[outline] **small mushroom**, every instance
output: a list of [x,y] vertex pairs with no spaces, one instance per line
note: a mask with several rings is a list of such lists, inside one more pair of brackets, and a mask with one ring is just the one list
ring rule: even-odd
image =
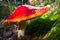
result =
[[[18,34],[20,33],[21,35],[24,34],[24,31],[26,27],[25,28],[26,24],[25,21],[36,17],[40,16],[44,14],[50,9],[50,5],[48,5],[44,7],[41,8],[31,7],[27,5],[21,5],[23,6],[18,6],[13,12],[2,24],[5,25],[10,22],[15,23],[19,23],[20,24],[18,32],[20,29],[20,32]],[[22,32],[22,33],[21,34],[21,32]]]

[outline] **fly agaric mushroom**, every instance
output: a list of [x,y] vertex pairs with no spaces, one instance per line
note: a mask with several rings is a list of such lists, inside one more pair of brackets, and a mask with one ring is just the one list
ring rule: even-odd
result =
[[24,30],[25,28],[25,22],[23,21],[30,19],[40,16],[44,14],[50,9],[50,5],[48,5],[44,7],[40,8],[36,8],[24,5],[17,7],[14,11],[3,23],[3,25],[4,25],[9,22],[20,22],[20,30]]

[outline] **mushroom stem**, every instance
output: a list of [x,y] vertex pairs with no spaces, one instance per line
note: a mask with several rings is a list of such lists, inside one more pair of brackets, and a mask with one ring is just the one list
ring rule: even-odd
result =
[[26,27],[26,21],[23,21],[19,23],[19,26],[17,30],[18,34],[18,38],[22,36],[24,36],[24,32]]

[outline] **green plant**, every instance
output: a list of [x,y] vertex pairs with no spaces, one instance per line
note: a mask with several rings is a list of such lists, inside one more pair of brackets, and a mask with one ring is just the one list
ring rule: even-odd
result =
[[11,14],[14,8],[13,9],[13,4],[12,6],[9,0],[7,0],[8,2],[8,6],[10,11],[10,15]]

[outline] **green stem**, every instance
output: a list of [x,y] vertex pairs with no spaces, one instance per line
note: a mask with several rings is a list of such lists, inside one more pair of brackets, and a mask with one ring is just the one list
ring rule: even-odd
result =
[[8,6],[10,10],[10,15],[12,12],[12,6],[9,0],[7,0],[8,2]]

